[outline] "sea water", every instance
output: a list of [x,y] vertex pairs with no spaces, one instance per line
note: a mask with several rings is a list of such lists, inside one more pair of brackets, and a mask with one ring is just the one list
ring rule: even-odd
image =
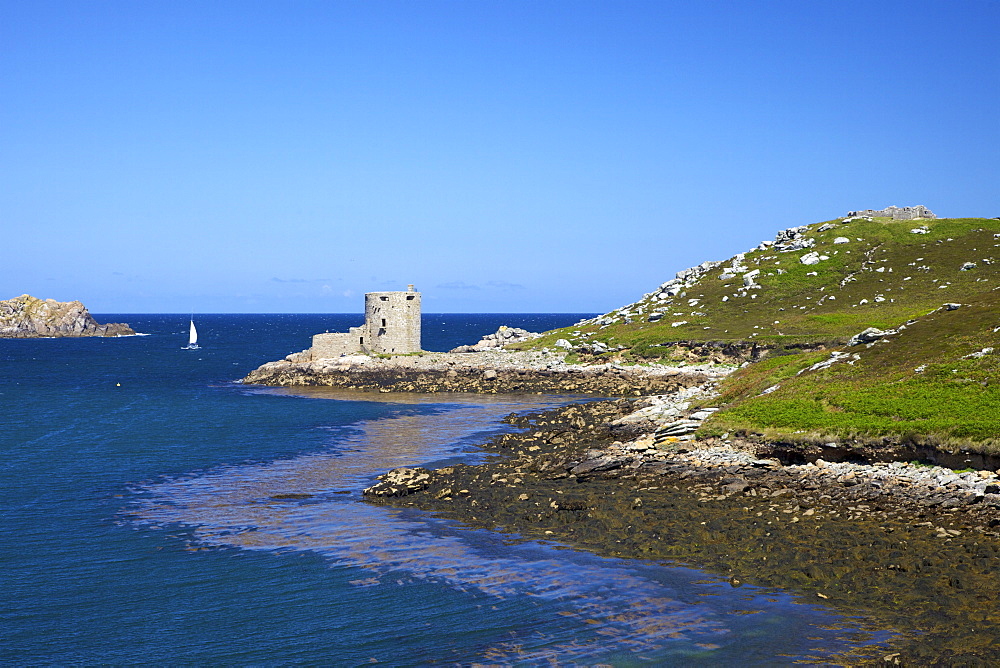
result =
[[[506,429],[504,414],[561,405],[567,396],[377,395],[318,389],[265,389],[233,382],[258,365],[308,347],[311,334],[359,325],[361,315],[208,315],[196,317],[202,349],[186,351],[187,315],[102,315],[101,320],[126,321],[145,336],[118,338],[0,340],[0,468],[3,472],[0,561],[0,660],[8,664],[258,664],[390,665],[455,664],[765,665],[822,658],[865,639],[850,620],[784,592],[739,588],[695,570],[661,563],[605,558],[551,544],[466,528],[426,513],[367,505],[359,492],[390,467],[476,460],[478,443]],[[475,341],[504,323],[537,331],[574,323],[580,315],[424,315],[423,347],[436,351]]]

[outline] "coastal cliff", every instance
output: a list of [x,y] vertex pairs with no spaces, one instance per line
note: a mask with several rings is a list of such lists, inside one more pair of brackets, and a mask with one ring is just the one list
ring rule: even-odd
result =
[[77,337],[102,336],[123,336],[136,334],[127,324],[121,323],[100,324],[91,315],[87,309],[80,301],[60,302],[50,299],[43,300],[25,294],[9,300],[0,300],[0,338]]

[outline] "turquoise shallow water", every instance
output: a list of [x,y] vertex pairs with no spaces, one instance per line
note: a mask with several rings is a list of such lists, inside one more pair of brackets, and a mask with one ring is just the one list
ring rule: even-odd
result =
[[[17,665],[84,663],[361,664],[498,663],[766,665],[826,654],[864,640],[840,617],[779,592],[730,587],[691,569],[609,558],[462,528],[419,512],[368,506],[358,492],[386,468],[475,457],[475,444],[504,428],[499,418],[513,411],[559,404],[558,397],[384,396],[246,387],[231,382],[259,364],[306,347],[311,333],[358,324],[359,316],[277,315],[199,316],[202,350],[185,352],[186,316],[132,315],[100,318],[124,320],[149,336],[112,339],[0,340],[2,564],[0,660]],[[476,340],[501,324],[542,329],[573,323],[580,316],[425,316],[424,347],[441,350]],[[287,493],[309,493],[311,498],[289,501],[272,498]]]

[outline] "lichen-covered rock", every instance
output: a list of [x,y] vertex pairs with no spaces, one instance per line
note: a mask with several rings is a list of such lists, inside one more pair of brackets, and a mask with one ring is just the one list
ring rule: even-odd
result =
[[117,336],[134,335],[135,333],[127,324],[119,323],[99,324],[90,314],[86,307],[80,301],[60,302],[50,299],[42,300],[26,294],[12,299],[0,301],[0,338],[75,337],[98,336]]
[[367,496],[404,496],[426,488],[430,481],[430,470],[421,467],[407,468],[395,468],[378,478],[380,482],[364,490],[363,494]]
[[852,346],[870,343],[888,336],[896,334],[896,330],[881,330],[874,327],[870,327],[855,335],[848,341],[847,345]]

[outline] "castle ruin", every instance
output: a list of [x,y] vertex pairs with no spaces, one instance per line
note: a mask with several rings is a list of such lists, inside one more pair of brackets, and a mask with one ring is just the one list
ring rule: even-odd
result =
[[365,294],[365,324],[359,327],[351,327],[347,333],[323,333],[312,336],[311,359],[323,359],[355,354],[399,354],[421,352],[421,294],[415,291],[413,285],[409,285],[407,291],[370,292]]
[[902,207],[890,206],[881,210],[875,210],[853,211],[848,213],[847,217],[851,218],[856,217],[888,217],[894,220],[937,219],[936,215],[924,206],[918,205],[911,207]]

